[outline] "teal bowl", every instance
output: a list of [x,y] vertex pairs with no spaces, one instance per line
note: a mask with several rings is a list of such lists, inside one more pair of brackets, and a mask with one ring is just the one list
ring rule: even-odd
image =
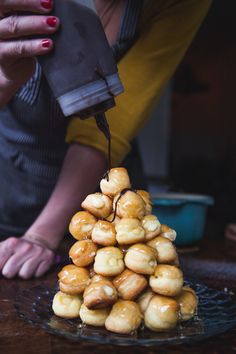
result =
[[203,195],[197,195],[174,193],[166,193],[164,194],[156,194],[152,195],[153,209],[153,214],[157,216],[161,224],[166,224],[177,232],[177,237],[174,243],[178,246],[188,246],[197,244],[199,240],[203,238],[208,206],[214,205],[214,201],[212,197]]

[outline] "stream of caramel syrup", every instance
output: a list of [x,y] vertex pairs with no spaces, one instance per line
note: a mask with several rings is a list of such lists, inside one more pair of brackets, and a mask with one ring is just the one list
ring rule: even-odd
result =
[[[96,115],[95,116],[96,124],[100,131],[102,131],[108,142],[108,169],[106,173],[104,174],[103,178],[106,178],[108,182],[109,180],[109,173],[111,169],[111,135],[109,125],[106,118],[105,113],[100,113]],[[117,200],[115,204],[115,207],[113,219],[111,221],[104,219],[107,221],[111,223],[115,220],[117,213],[117,206],[120,199],[127,191],[132,191],[136,192],[136,190],[130,188],[126,188],[120,192],[119,198]]]
[[109,174],[111,167],[111,135],[109,125],[106,118],[105,113],[102,113],[95,115],[96,124],[100,131],[102,131],[108,142],[108,169],[103,178],[106,178],[108,182],[109,180]]

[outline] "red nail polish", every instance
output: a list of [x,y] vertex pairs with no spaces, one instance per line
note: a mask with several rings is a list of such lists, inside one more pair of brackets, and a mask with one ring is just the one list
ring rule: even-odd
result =
[[41,2],[41,6],[46,9],[51,9],[52,5],[52,1],[50,0],[42,0]]
[[46,21],[49,26],[51,27],[55,27],[57,23],[57,19],[54,17],[48,17]]
[[49,40],[45,39],[46,40],[42,40],[42,47],[45,48],[49,48],[51,44]]

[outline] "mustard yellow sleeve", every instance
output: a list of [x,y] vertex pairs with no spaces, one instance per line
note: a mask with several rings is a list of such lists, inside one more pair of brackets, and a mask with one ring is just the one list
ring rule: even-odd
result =
[[[116,99],[117,106],[106,113],[111,130],[112,138],[112,165],[117,166],[122,160],[128,152],[130,147],[129,143],[135,136],[149,116],[151,111],[158,100],[166,84],[169,80],[183,56],[197,31],[207,12],[212,0],[152,0],[147,2],[140,20],[140,34],[136,42],[119,63],[118,65],[120,76],[125,88],[125,92]],[[97,128],[94,119],[89,119],[82,121],[77,118],[73,118],[69,123],[66,140],[69,143],[76,141],[80,143],[96,148],[107,154],[107,143],[101,132]]]

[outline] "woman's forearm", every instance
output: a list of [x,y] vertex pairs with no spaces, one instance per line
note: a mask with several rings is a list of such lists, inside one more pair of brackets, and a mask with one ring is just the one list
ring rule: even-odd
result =
[[74,213],[80,209],[81,203],[88,193],[92,193],[97,187],[100,179],[106,169],[107,161],[104,155],[96,149],[77,144],[72,144],[69,148],[65,158],[61,172],[54,190],[48,202],[41,213],[33,224],[26,233],[26,237],[28,237],[33,241],[45,243],[50,249],[56,249],[66,231],[70,220]]

